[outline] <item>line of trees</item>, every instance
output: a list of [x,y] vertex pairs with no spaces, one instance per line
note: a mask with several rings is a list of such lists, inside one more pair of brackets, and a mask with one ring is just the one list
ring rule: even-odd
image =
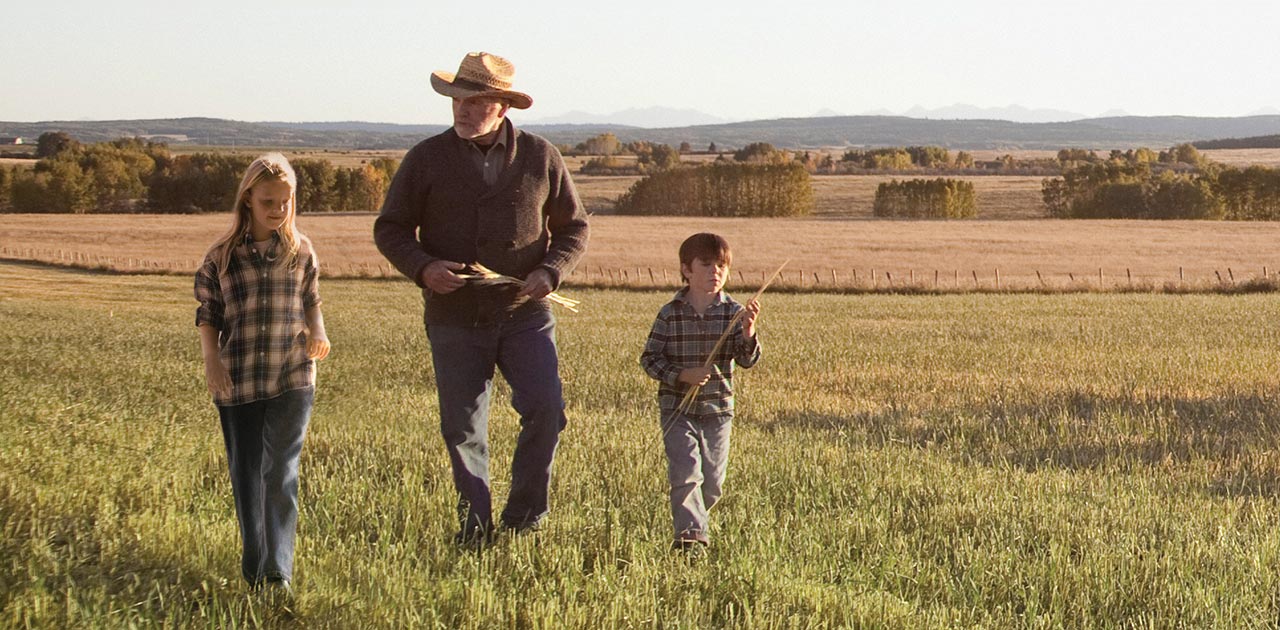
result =
[[[165,145],[133,138],[84,145],[57,131],[40,135],[37,153],[40,157],[33,168],[0,169],[0,211],[32,213],[95,213],[128,212],[182,213],[219,212],[230,210],[238,183],[253,156],[244,154],[202,153],[174,156]],[[353,168],[336,167],[324,159],[291,159],[299,180],[297,207],[300,212],[372,212],[379,208],[399,161],[382,157]]]
[[813,194],[808,172],[798,163],[750,163],[717,162],[694,167],[684,167],[658,172],[639,180],[619,198],[616,208],[619,214],[642,215],[729,217],[776,217],[809,215],[813,207]]
[[1212,164],[1198,172],[1189,173],[1167,170],[1156,173],[1146,164],[1108,163],[1088,164],[1068,170],[1061,178],[1045,179],[1042,184],[1042,197],[1049,216],[1060,218],[1218,219],[1239,220],[1280,220],[1280,170],[1255,165],[1242,169]]
[[972,182],[945,178],[932,179],[892,180],[878,185],[873,206],[873,215],[879,217],[930,218],[946,219],[977,217],[977,209],[975,188]]

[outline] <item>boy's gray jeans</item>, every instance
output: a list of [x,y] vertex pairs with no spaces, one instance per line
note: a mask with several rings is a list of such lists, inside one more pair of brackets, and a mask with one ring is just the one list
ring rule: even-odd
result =
[[730,417],[702,419],[676,413],[664,425],[665,431],[663,439],[668,463],[668,473],[674,536],[676,540],[696,540],[704,543],[709,542],[708,512],[720,499],[727,468],[732,423]]

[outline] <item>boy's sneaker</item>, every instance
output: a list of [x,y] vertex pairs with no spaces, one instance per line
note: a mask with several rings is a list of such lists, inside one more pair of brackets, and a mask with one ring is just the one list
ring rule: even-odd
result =
[[672,545],[673,550],[692,553],[699,554],[709,546],[709,540],[706,534],[702,532],[687,531],[679,533]]

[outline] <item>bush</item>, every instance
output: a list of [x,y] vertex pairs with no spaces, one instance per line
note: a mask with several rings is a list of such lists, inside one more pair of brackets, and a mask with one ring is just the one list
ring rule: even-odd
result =
[[10,205],[12,184],[14,171],[6,167],[0,166],[0,211],[4,211],[8,209]]
[[952,179],[938,178],[933,180],[917,179],[902,181],[894,180],[880,184],[877,188],[873,209],[874,216],[880,217],[935,218],[974,218],[977,214],[975,188],[971,182]]
[[1236,220],[1280,220],[1280,170],[1257,166],[1253,166],[1245,169],[1225,168],[1218,171],[1212,185],[1213,191],[1222,202],[1225,218]]
[[588,175],[607,176],[644,175],[643,167],[636,161],[624,160],[615,156],[603,156],[589,159],[579,170],[580,174]]
[[635,183],[617,202],[617,212],[621,214],[646,215],[762,217],[803,216],[812,212],[813,198],[809,175],[799,163],[766,164],[719,162],[700,166],[678,168],[655,173]]
[[785,155],[768,142],[755,142],[749,144],[733,153],[733,160],[740,162],[778,162],[785,161]]
[[1223,196],[1215,192],[1212,175],[1191,175],[1165,171],[1154,177],[1146,161],[1130,160],[1125,157],[1102,163],[1086,164],[1066,171],[1061,179],[1046,179],[1042,184],[1042,194],[1049,216],[1059,218],[1104,219],[1217,219],[1224,216]]

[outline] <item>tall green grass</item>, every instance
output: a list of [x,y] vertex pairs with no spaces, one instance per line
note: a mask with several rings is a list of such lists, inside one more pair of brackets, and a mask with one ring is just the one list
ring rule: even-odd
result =
[[[251,596],[238,579],[238,541],[216,414],[204,390],[188,279],[118,276],[0,264],[0,625],[15,627],[671,627],[835,628],[840,627],[1270,627],[1280,615],[1280,487],[1277,300],[1272,296],[1102,294],[895,296],[766,295],[760,326],[765,355],[759,366],[739,373],[739,402],[725,500],[714,510],[711,553],[696,561],[672,554],[654,384],[638,368],[638,352],[665,294],[581,290],[582,313],[561,313],[559,339],[570,421],[559,450],[548,529],[474,553],[451,546],[453,489],[438,431],[429,351],[421,327],[420,300],[408,283],[327,280],[321,287],[334,354],[321,364],[316,408],[303,456],[295,611],[275,610]],[[492,425],[495,496],[505,496],[516,420],[500,383]]]

